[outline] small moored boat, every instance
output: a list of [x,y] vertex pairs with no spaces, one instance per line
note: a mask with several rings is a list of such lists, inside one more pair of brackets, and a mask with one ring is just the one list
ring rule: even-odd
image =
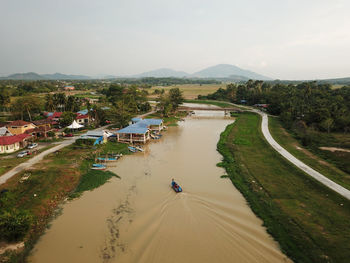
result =
[[105,170],[107,168],[106,165],[102,164],[93,164],[91,168],[91,169],[96,170]]
[[128,149],[132,152],[134,153],[138,151],[135,147],[132,146],[128,146]]

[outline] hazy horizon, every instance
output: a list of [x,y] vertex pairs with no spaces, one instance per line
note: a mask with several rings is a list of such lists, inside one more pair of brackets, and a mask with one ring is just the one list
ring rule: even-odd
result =
[[157,0],[143,1],[110,0],[96,1],[78,0],[57,2],[40,0],[27,1],[23,0],[13,1],[1,0],[0,19],[0,33],[2,39],[0,43],[0,75],[31,72],[42,74],[57,73],[94,76],[103,75],[114,75],[119,76],[132,75],[161,68],[165,68],[192,73],[217,64],[231,64],[276,79],[316,79],[350,77],[350,18],[348,14],[350,3],[344,0],[329,1],[325,0],[295,1],[258,0],[238,1],[221,0],[213,2],[208,0],[166,1]]

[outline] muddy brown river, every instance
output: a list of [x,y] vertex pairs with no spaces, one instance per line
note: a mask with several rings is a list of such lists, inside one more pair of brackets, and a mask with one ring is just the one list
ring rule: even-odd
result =
[[[119,175],[121,179],[114,178],[100,188],[87,192],[80,198],[64,205],[62,215],[53,221],[51,226],[38,242],[29,258],[31,263],[106,262],[117,262],[124,263],[140,262],[155,263],[180,262],[185,263],[208,262],[291,262],[281,251],[278,245],[267,233],[260,220],[253,213],[242,196],[235,188],[230,180],[219,178],[226,171],[216,166],[222,156],[215,150],[220,134],[234,119],[224,117],[222,112],[206,112],[202,111],[188,118],[177,127],[169,127],[160,140],[149,143],[145,148],[145,152],[123,157],[110,168]],[[183,193],[176,194],[170,187],[172,177],[183,187]]]

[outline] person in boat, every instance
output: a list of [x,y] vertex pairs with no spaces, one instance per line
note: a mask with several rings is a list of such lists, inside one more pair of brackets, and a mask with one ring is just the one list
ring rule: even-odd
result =
[[175,179],[172,179],[172,185],[176,190],[178,188],[178,184],[173,180]]

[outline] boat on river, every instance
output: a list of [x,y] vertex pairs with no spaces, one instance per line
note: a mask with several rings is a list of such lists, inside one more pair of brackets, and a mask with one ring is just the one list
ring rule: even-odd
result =
[[153,139],[160,139],[161,137],[161,135],[160,134],[154,135],[156,134],[150,134],[150,137]]
[[116,161],[119,159],[116,157],[98,157],[97,160],[102,161],[108,161],[106,162],[112,161]]
[[91,168],[91,169],[96,170],[105,170],[107,168],[106,165],[102,164],[98,164],[94,163]]
[[138,151],[135,147],[131,146],[128,146],[129,151],[133,152],[134,153]]
[[182,188],[174,181],[172,181],[171,186],[176,193],[182,192]]

